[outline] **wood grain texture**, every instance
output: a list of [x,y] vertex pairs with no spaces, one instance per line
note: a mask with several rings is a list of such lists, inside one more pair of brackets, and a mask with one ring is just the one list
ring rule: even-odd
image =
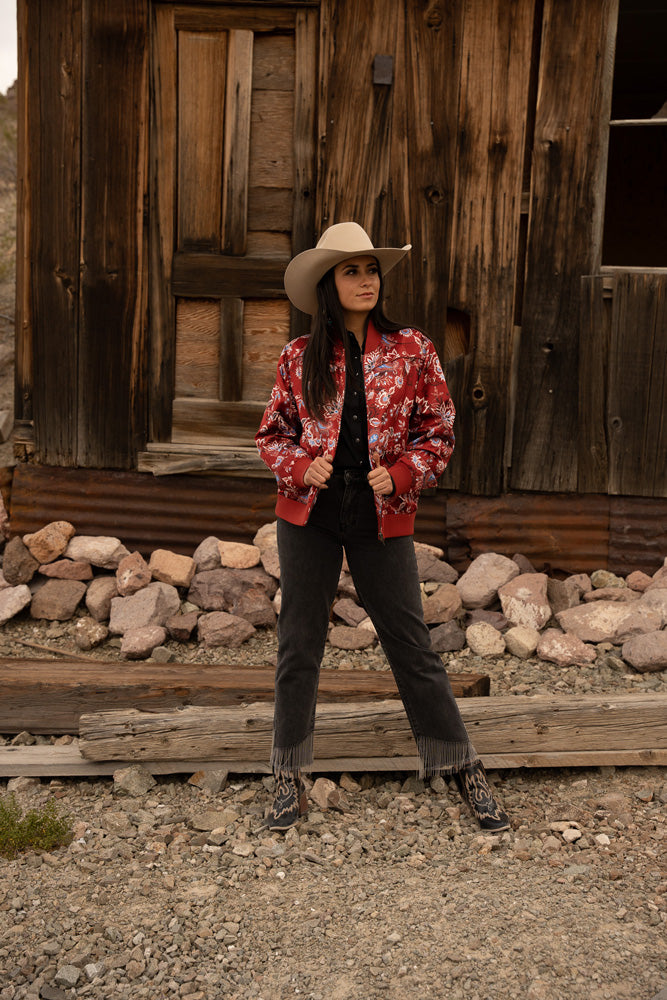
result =
[[221,304],[219,300],[199,299],[178,299],[176,306],[176,367],[175,390],[176,397],[218,398],[221,354],[220,332],[221,322]]
[[228,34],[228,47],[226,93],[224,113],[224,149],[222,173],[223,198],[222,211],[222,248],[224,252],[241,255],[246,253],[250,134],[253,52],[253,33],[249,31],[231,30]]
[[[470,698],[460,700],[459,707],[472,741],[480,754],[560,752],[667,749],[667,695],[621,695],[612,699],[598,696],[562,696]],[[258,704],[240,708],[209,708],[187,707],[175,712],[110,711],[80,716],[80,752],[87,760],[246,759],[266,760],[271,748],[274,706]],[[324,704],[317,711],[314,740],[316,757],[387,757],[414,756],[415,745],[403,706],[389,700],[366,703]]]
[[[0,706],[0,727],[3,733],[78,733],[80,715],[113,709],[129,708],[149,711],[181,708],[187,705],[210,706],[240,706],[244,703],[273,700],[275,668],[267,666],[236,667],[223,664],[205,665],[171,663],[157,666],[146,663],[125,663],[120,673],[111,662],[74,663],[64,658],[57,662],[41,659],[0,659],[0,674],[3,696]],[[391,672],[325,669],[321,673],[318,697],[322,703],[334,701],[362,701],[400,697]],[[489,691],[489,677],[481,674],[450,673],[449,677],[456,697],[485,696]]]
[[243,349],[244,327],[244,300],[234,297],[226,297],[221,300],[219,339],[219,349],[218,398],[222,400],[241,400],[244,384],[244,366]]
[[457,451],[458,485],[464,491],[488,496],[500,492],[504,484],[504,441],[513,413],[508,411],[508,388],[513,338],[515,282],[523,262],[518,252],[522,184],[533,36],[534,0],[508,4],[501,0],[466,5],[463,28],[458,134],[449,289],[451,305],[471,316],[470,337],[474,350],[457,403]]
[[[228,127],[232,138],[234,123],[227,124],[227,115],[221,112],[225,105],[228,47],[228,34],[224,32],[197,33],[183,30],[178,35],[178,249],[183,250],[221,250],[223,134]],[[237,104],[233,96],[230,102],[233,110]],[[227,146],[230,161],[234,152]]]
[[173,441],[183,440],[182,434],[191,434],[190,440],[197,439],[204,441],[211,438],[218,439],[227,435],[237,437],[247,434],[250,445],[258,428],[265,408],[265,402],[236,402],[195,399],[177,399],[173,403]]
[[618,0],[604,0],[594,5],[578,0],[563,4],[555,0],[545,0],[532,166],[531,195],[513,454],[510,487],[517,489],[573,492],[578,487],[577,450],[579,379],[579,329],[581,314],[581,275],[594,274],[599,266],[608,119],[611,99],[612,57]]
[[249,172],[254,186],[261,187],[292,189],[294,184],[294,95],[280,90],[258,90],[253,92],[250,135]]
[[[68,0],[59,4],[51,4],[29,9],[30,40],[24,53],[27,57],[27,153],[30,166],[30,208],[29,241],[33,365],[32,382],[36,460],[68,467],[77,463],[79,301],[80,297],[81,148],[82,50],[82,0]],[[22,359],[21,368],[30,379],[28,359]]]
[[243,399],[261,401],[266,405],[275,380],[278,360],[283,347],[290,338],[290,311],[288,302],[284,300],[247,300],[243,326]]
[[180,29],[205,32],[238,29],[256,32],[268,32],[293,28],[297,7],[302,5],[288,3],[277,6],[263,2],[255,5],[235,4],[222,4],[217,0],[215,6],[208,9],[202,6],[189,6],[181,4],[175,6],[174,14],[176,27]]
[[145,444],[147,389],[146,273],[147,255],[144,226],[144,214],[147,189],[148,65],[148,0],[85,0],[83,28],[84,101],[82,111],[82,141],[84,153],[82,171],[81,282],[78,349],[78,465],[95,467],[132,468],[137,450]]
[[616,494],[667,497],[667,275],[629,273],[616,275],[614,283],[611,340],[609,356],[609,406],[608,423],[609,447],[609,493]]
[[32,22],[37,15],[36,9],[29,7],[27,0],[17,0],[17,40],[19,73],[17,80],[17,164],[16,187],[17,210],[16,251],[16,275],[14,413],[15,420],[30,426],[33,414],[33,332],[31,295],[32,273],[32,217],[29,150],[30,132],[29,102],[31,89],[37,82],[31,78],[37,69],[35,50],[38,33]]
[[150,332],[149,441],[169,441],[171,433],[171,412],[175,383],[175,300],[170,286],[175,237],[175,210],[177,163],[177,55],[173,8],[153,4],[151,15],[151,82],[149,210],[150,276]]
[[277,258],[261,258],[237,257],[200,253],[180,253],[174,255],[172,271],[172,291],[176,295],[203,297],[212,296],[239,295],[257,297],[274,297],[284,295],[283,274],[288,261]]
[[578,407],[579,419],[578,442],[578,491],[584,493],[607,493],[608,486],[607,398],[611,316],[611,303],[604,297],[604,279],[600,275],[583,277],[581,291],[581,322],[579,344],[579,384]]
[[[257,34],[254,41],[254,48],[252,74],[252,90],[266,89],[275,91],[280,90],[293,93],[295,89],[295,40],[293,35],[275,34],[276,35]],[[296,15],[296,24],[302,15],[299,11]]]

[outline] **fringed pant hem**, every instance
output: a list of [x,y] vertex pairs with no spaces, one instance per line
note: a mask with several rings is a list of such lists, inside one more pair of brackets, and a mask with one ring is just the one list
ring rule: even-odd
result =
[[312,770],[313,760],[313,735],[312,733],[298,744],[288,747],[278,747],[274,745],[272,749],[270,763],[274,776],[278,777],[281,773],[297,776],[300,772]]
[[420,769],[419,776],[428,778],[440,774],[451,774],[478,760],[478,755],[469,740],[459,742],[451,741],[444,741],[436,738],[419,736],[416,740],[420,758]]

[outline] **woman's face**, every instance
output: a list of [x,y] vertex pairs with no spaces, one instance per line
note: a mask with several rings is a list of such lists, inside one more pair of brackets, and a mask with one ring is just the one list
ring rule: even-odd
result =
[[360,314],[365,317],[374,307],[377,303],[380,290],[380,274],[377,259],[369,254],[348,259],[335,266],[334,271],[335,285],[341,306],[345,315],[346,319],[354,317],[359,318]]

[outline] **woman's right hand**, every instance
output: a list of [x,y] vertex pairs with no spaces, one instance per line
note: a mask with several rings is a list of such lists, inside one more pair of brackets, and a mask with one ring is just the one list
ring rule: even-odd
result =
[[332,456],[326,455],[315,458],[304,474],[303,478],[305,486],[315,486],[321,489],[327,489],[326,483],[330,477],[333,471]]

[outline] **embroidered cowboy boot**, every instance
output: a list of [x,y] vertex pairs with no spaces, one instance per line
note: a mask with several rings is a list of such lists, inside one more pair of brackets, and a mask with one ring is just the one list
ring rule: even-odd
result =
[[496,801],[487,780],[486,774],[482,763],[478,760],[468,765],[453,775],[461,796],[478,822],[481,828],[493,832],[498,832],[509,829],[509,818]]
[[281,773],[276,780],[276,789],[274,801],[266,822],[267,827],[273,831],[285,831],[294,826],[300,817],[306,814],[308,809],[308,803],[305,786],[300,777]]

